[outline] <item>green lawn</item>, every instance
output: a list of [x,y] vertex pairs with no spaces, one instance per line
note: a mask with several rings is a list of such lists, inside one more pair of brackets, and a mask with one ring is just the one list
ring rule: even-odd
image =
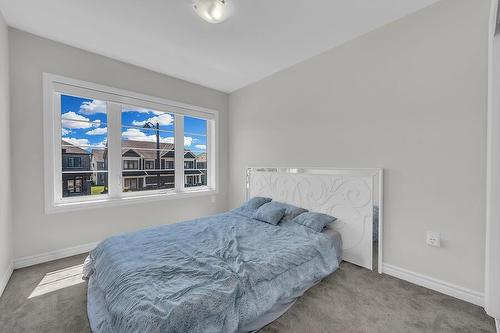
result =
[[101,194],[102,191],[104,191],[104,186],[92,186],[91,189],[91,193],[92,195]]

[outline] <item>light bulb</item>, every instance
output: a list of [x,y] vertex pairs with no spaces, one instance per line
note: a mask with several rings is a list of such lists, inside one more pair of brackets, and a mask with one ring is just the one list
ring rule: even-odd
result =
[[229,15],[229,10],[227,0],[196,0],[194,6],[195,11],[199,16],[205,20],[210,23],[220,23],[224,21]]

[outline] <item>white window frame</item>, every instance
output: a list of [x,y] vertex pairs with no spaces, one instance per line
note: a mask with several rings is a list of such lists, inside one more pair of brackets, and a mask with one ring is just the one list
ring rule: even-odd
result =
[[[45,199],[45,213],[65,212],[86,209],[152,201],[186,198],[202,195],[212,195],[218,193],[219,164],[218,149],[218,125],[219,111],[133,92],[43,72],[44,157]],[[60,94],[107,101],[108,143],[108,178],[109,192],[105,194],[62,198],[61,132],[61,111]],[[175,128],[175,188],[171,189],[134,192],[122,192],[121,123],[121,105],[130,105],[143,108],[172,113],[175,118],[174,124]],[[184,179],[184,116],[196,117],[207,120],[207,186],[185,188]]]

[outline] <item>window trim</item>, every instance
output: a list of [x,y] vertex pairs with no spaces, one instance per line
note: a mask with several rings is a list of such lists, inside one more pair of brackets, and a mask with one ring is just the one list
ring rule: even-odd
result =
[[[219,186],[219,135],[218,131],[219,121],[219,111],[203,107],[178,102],[166,99],[70,78],[48,73],[43,73],[44,169],[44,197],[46,214],[102,207],[106,207],[163,200],[187,198],[196,196],[217,194]],[[114,149],[114,157],[111,149],[108,158],[108,183],[110,187],[109,193],[89,196],[62,198],[61,176],[61,126],[60,99],[54,97],[63,94],[85,97],[102,100],[108,102],[108,131],[121,131],[121,112],[117,114],[116,109],[119,104],[134,106],[172,113],[175,117],[175,142],[184,142],[184,116],[196,117],[207,120],[207,165],[209,169],[207,179],[207,185],[194,188],[184,188],[184,149],[176,149],[174,165],[175,169],[175,189],[134,192],[122,192],[122,171],[121,150]],[[108,132],[108,139],[109,144],[117,145],[116,132],[114,140]],[[109,117],[114,114],[114,129],[109,126],[112,122]]]

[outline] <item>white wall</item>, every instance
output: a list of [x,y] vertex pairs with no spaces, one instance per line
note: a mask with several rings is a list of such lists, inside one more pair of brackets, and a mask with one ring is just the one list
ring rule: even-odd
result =
[[487,206],[486,247],[485,308],[488,314],[495,318],[500,318],[500,280],[500,171],[500,34],[495,34],[497,26],[497,15],[498,0],[492,1],[492,9],[490,23],[489,86],[488,145]]
[[[356,167],[385,167],[385,193],[384,258],[387,263],[479,292],[484,290],[486,120],[487,110],[487,46],[489,1],[445,0],[432,6],[231,94],[229,106],[230,207],[235,207],[244,200],[245,168],[249,165]],[[425,245],[426,230],[442,232],[443,248],[432,248]]]
[[12,256],[12,229],[10,209],[10,146],[9,123],[9,72],[8,49],[8,28],[0,12],[0,174],[4,176],[0,188],[0,296],[10,275]]
[[[97,241],[114,234],[149,226],[175,222],[224,211],[227,207],[227,150],[227,113],[228,95],[223,93],[84,51],[10,28],[11,86],[11,104],[13,185],[14,257],[19,258]],[[102,208],[76,212],[45,215],[43,202],[42,91],[42,72],[47,72],[187,103],[220,110],[220,193],[215,196],[216,201],[212,204],[210,196],[107,208]]]

